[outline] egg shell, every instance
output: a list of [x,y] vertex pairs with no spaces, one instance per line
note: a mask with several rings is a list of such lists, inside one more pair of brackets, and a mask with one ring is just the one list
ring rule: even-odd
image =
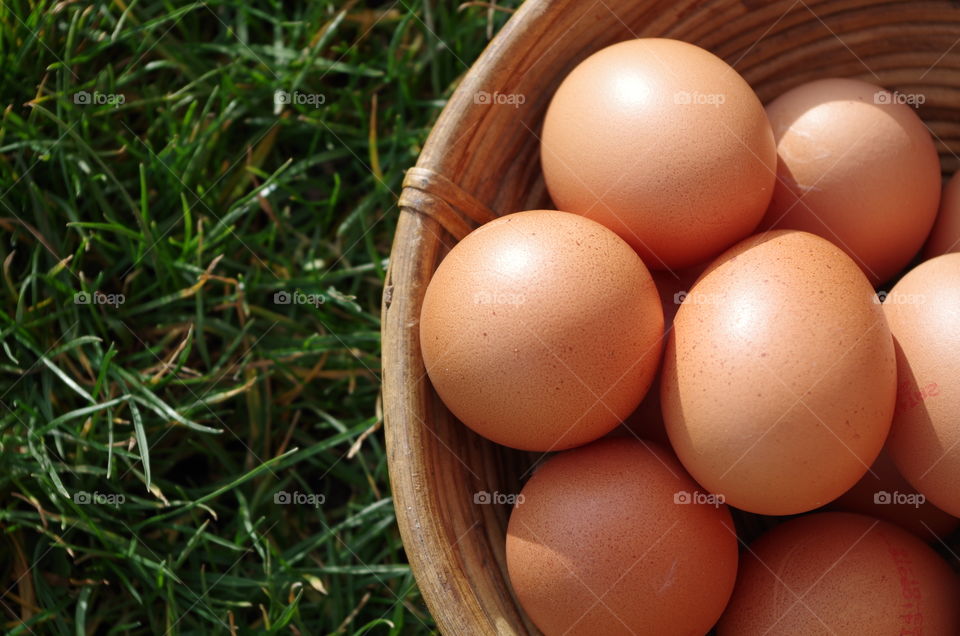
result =
[[911,532],[923,540],[932,543],[938,542],[960,527],[960,519],[937,508],[907,482],[899,472],[885,449],[861,480],[849,490],[828,505],[829,510],[864,514],[895,524]]
[[874,285],[882,283],[905,267],[921,248],[934,222],[940,195],[940,162],[929,131],[911,106],[901,102],[905,98],[862,80],[834,78],[805,83],[781,95],[767,106],[766,111],[775,134],[778,154],[778,177],[772,200],[761,227],[804,230],[821,236],[839,245],[861,266]]
[[736,579],[737,541],[727,506],[696,498],[697,486],[669,453],[658,446],[627,438],[603,440],[553,456],[527,482],[512,512],[507,531],[506,558],[511,584],[524,610],[544,634],[658,635],[705,634],[721,615]]
[[506,215],[475,230],[458,243],[441,262],[426,291],[421,312],[420,337],[424,363],[435,390],[452,413],[474,431],[498,443],[524,450],[559,450],[587,443],[609,432],[637,407],[650,386],[662,353],[663,316],[653,279],[635,252],[610,229],[583,217],[558,211],[538,210]]
[[890,427],[896,391],[896,369],[892,338],[870,284],[855,263],[831,242],[802,231],[775,231],[747,239],[731,249],[706,269],[679,309],[667,346],[662,369],[661,400],[668,436],[680,460],[694,478],[709,491],[725,495],[727,503],[753,513],[772,515],[796,514],[824,505],[854,485],[878,456]]
[[947,253],[960,252],[960,173],[956,173],[947,183],[943,189],[937,217],[924,249],[924,259],[930,259]]
[[953,571],[932,549],[910,533],[890,523],[851,513],[820,513],[787,521],[755,541],[743,556],[734,595],[717,628],[718,636],[802,635],[807,636],[867,635],[942,636],[960,634],[960,586]]
[[896,409],[888,446],[891,457],[906,480],[938,507],[955,516],[960,516],[960,374],[960,253],[951,253],[924,262],[906,274],[893,288],[884,300],[883,308],[896,343],[899,383]]
[[547,110],[541,140],[541,161],[546,185],[557,208],[591,217],[614,230],[637,250],[649,268],[677,269],[705,261],[746,236],[759,224],[772,195],[777,160],[773,135],[761,103],[745,80],[722,59],[696,45],[669,39],[645,38],[621,42],[600,50],[581,62],[561,83]]

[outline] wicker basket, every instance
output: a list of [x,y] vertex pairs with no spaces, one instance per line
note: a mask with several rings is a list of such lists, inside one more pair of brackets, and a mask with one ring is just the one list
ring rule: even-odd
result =
[[[435,125],[416,166],[407,173],[400,201],[401,211],[391,256],[383,307],[383,388],[390,473],[399,526],[411,566],[429,607],[443,633],[451,635],[537,633],[514,599],[506,574],[504,548],[509,506],[476,505],[473,498],[477,491],[518,492],[523,474],[538,457],[498,447],[474,434],[448,414],[426,377],[418,339],[419,312],[427,283],[446,252],[471,229],[501,214],[551,205],[540,173],[538,137],[547,103],[563,77],[582,59],[606,45],[633,37],[663,36],[694,42],[727,60],[748,80],[764,103],[797,84],[827,76],[851,76],[926,98],[919,112],[934,134],[946,173],[955,171],[960,142],[960,6],[950,2],[838,0],[717,0],[702,2],[692,0],[527,0],[468,72]],[[525,96],[507,105],[479,97],[484,93]]]

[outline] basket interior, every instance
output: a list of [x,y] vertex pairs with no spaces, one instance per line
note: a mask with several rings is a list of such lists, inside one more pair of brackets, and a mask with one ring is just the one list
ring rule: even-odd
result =
[[[539,133],[546,107],[559,82],[581,59],[609,44],[634,37],[670,37],[695,43],[721,56],[745,77],[765,103],[793,86],[822,77],[856,77],[897,91],[925,96],[918,110],[934,137],[945,173],[952,174],[960,164],[960,7],[950,2],[784,1],[742,1],[527,0],[463,79],[434,128],[417,165],[443,175],[497,215],[533,208],[552,207],[539,170]],[[410,562],[431,612],[444,633],[537,633],[514,601],[506,576],[503,546],[509,507],[475,504],[473,497],[479,491],[515,493],[539,456],[505,449],[480,438],[450,416],[429,385],[419,352],[418,325],[420,304],[430,276],[456,239],[425,209],[403,205],[390,262],[383,314],[384,405],[391,476],[399,524]],[[476,103],[479,92],[524,95],[523,104]]]

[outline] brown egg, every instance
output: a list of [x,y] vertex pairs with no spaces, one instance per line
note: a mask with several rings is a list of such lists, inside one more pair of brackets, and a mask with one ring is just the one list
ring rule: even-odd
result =
[[911,486],[898,471],[888,453],[884,450],[861,480],[827,507],[831,510],[865,514],[897,525],[913,533],[927,542],[937,542],[960,527],[960,519],[937,508]]
[[790,520],[761,537],[744,554],[733,597],[717,627],[718,636],[800,635],[807,636],[887,635],[940,636],[960,634],[960,585],[955,574],[936,552],[913,535],[892,524],[860,515],[841,513],[821,513]]
[[642,635],[705,634],[718,619],[729,598],[736,577],[737,542],[728,508],[700,491],[672,456],[660,447],[631,439],[608,439],[554,456],[530,478],[513,510],[507,531],[506,560],[512,586],[525,612],[546,636],[565,634]]
[[651,276],[635,252],[611,230],[575,214],[540,210],[506,215],[477,229],[455,246],[441,263],[427,288],[421,312],[420,339],[425,366],[436,392],[453,414],[474,431],[500,444],[526,450],[558,450],[584,444],[606,434],[637,407],[650,385],[662,354],[663,314]]
[[773,198],[761,227],[804,230],[821,236],[840,246],[861,266],[874,285],[882,283],[906,266],[923,244],[933,224],[940,195],[940,163],[930,133],[912,107],[903,102],[907,97],[859,80],[838,78],[814,81],[792,89],[769,104],[766,110],[777,140],[778,178]]
[[924,250],[924,258],[929,259],[948,253],[960,252],[960,172],[957,172],[944,187],[936,220]]
[[870,284],[854,262],[832,243],[805,232],[777,231],[750,238],[733,247],[707,268],[681,305],[668,341],[662,369],[661,400],[667,432],[677,455],[692,476],[709,491],[725,495],[728,504],[759,514],[782,515],[803,512],[828,503],[855,484],[880,452],[892,418],[896,389],[896,368],[892,339]]
[[546,184],[556,207],[600,221],[630,243],[651,269],[679,268],[705,261],[749,234],[757,226],[772,196],[776,159],[773,135],[760,102],[745,80],[720,58],[692,44],[668,39],[645,38],[621,42],[600,50],[579,64],[561,83],[547,111],[542,134],[541,161]]
[[896,343],[899,383],[895,415],[887,448],[901,473],[911,485],[926,496],[934,505],[955,516],[960,516],[960,366],[960,253],[952,253],[926,261],[905,275],[884,299],[883,308]]

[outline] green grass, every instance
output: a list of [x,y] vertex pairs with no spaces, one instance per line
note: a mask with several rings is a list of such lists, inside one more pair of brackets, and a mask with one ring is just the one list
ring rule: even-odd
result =
[[[507,13],[421,0],[362,3],[117,0],[113,2],[36,2],[0,1],[0,546],[0,626],[10,634],[425,633],[435,629],[408,568],[395,524],[378,406],[380,301],[403,170],[412,165],[443,103]],[[282,505],[275,497],[296,491],[306,503]],[[276,90],[288,91],[297,103],[275,104]],[[283,303],[278,293],[315,304]]]

